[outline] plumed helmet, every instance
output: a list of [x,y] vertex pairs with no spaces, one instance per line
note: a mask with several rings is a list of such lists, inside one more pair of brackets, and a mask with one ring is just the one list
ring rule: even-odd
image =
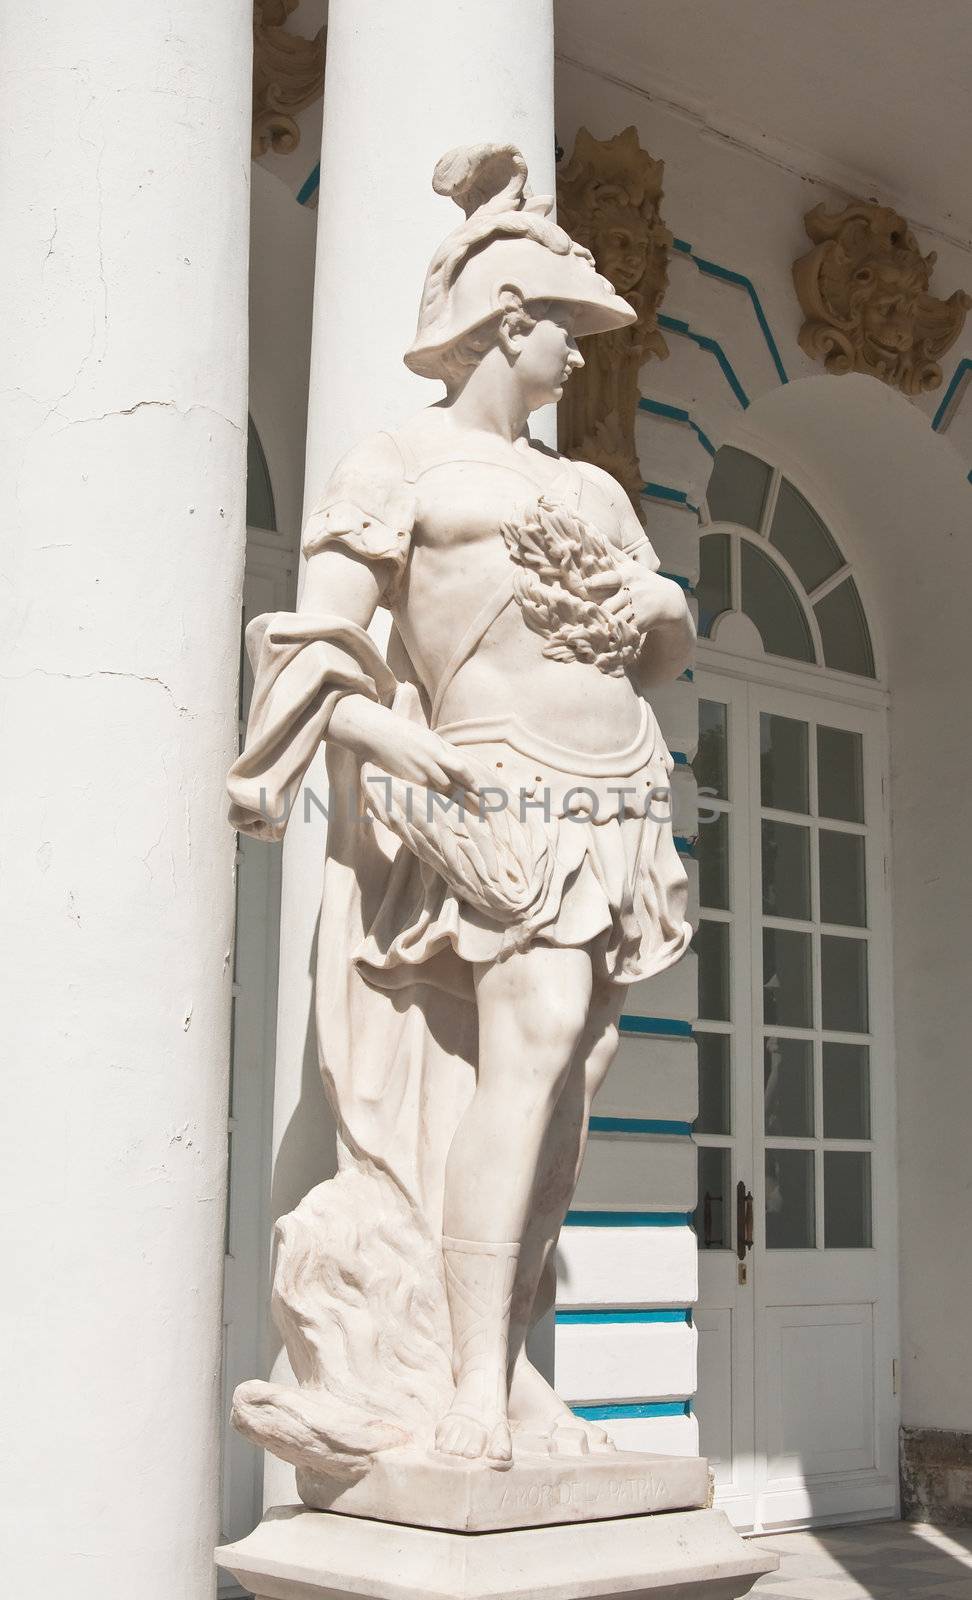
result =
[[433,189],[460,204],[466,219],[440,244],[430,263],[422,295],[415,339],[403,358],[408,368],[432,379],[442,375],[441,356],[454,344],[503,310],[502,291],[514,288],[525,301],[545,300],[570,303],[577,309],[576,335],[583,336],[635,323],[637,314],[596,269],[592,256],[552,220],[553,197],[532,197],[526,186],[527,168],[521,152],[513,145],[486,144],[454,148],[438,160],[433,176]]

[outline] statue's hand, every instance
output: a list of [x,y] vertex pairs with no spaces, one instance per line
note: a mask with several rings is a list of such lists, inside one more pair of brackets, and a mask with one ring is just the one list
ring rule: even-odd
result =
[[332,716],[329,735],[359,758],[408,783],[446,793],[458,791],[476,796],[483,777],[481,770],[458,749],[434,732],[356,694],[338,703]]
[[633,560],[620,563],[616,572],[600,574],[588,580],[588,588],[593,591],[610,589],[614,590],[599,601],[604,611],[622,617],[644,635],[663,624],[682,623],[687,616],[686,600],[681,587],[672,580],[649,570]]

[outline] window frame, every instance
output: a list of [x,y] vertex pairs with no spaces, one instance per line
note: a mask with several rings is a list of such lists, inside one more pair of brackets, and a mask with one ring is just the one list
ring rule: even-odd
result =
[[[812,663],[763,651],[758,656],[720,645],[717,638],[698,637],[698,662],[717,672],[806,691],[813,681],[814,693],[851,703],[888,706],[889,700],[881,641],[873,622],[868,594],[858,566],[848,557],[845,533],[819,493],[789,463],[750,442],[727,440],[726,445],[760,461],[769,469],[770,477],[757,530],[737,522],[711,518],[707,497],[703,504],[700,540],[714,534],[726,534],[730,540],[730,592],[735,604],[719,617],[746,616],[741,607],[741,540],[758,546],[789,583],[806,620],[816,658]],[[770,542],[770,532],[784,478],[801,495],[826,528],[844,559],[841,567],[809,593],[784,555]],[[874,664],[873,678],[826,666],[822,636],[814,605],[850,578],[856,585]]]

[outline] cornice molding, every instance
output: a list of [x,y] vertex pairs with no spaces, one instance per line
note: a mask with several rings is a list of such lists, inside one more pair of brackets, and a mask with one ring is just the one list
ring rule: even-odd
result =
[[927,197],[889,190],[887,182],[874,174],[835,161],[817,150],[766,135],[753,125],[740,120],[716,120],[704,106],[681,98],[678,86],[654,77],[638,82],[630,77],[631,62],[599,44],[595,45],[570,30],[558,27],[555,59],[649,101],[679,119],[693,124],[704,136],[730,146],[806,181],[820,186],[849,201],[862,194],[886,193],[901,212],[912,217],[912,227],[950,246],[972,253],[972,218],[965,233],[954,232],[955,218],[929,217],[921,213]]

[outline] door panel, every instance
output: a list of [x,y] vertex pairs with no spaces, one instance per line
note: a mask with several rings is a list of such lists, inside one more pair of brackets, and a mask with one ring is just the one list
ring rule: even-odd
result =
[[722,682],[711,690],[701,689],[699,754],[694,765],[700,788],[699,837],[700,922],[695,942],[699,968],[699,1021],[696,1027],[699,1067],[699,1117],[695,1126],[698,1169],[698,1204],[694,1221],[699,1241],[700,1304],[696,1314],[700,1346],[699,1389],[695,1406],[700,1420],[700,1448],[712,1464],[716,1482],[716,1502],[741,1529],[755,1526],[754,1476],[753,1301],[750,1265],[737,1259],[736,1191],[751,1164],[753,1080],[750,1066],[749,879],[748,850],[738,845],[748,806],[747,696],[745,686]]
[[766,1484],[799,1476],[809,1479],[823,1475],[876,1467],[874,1412],[873,1304],[849,1305],[766,1307],[767,1393]]
[[[715,1457],[717,1501],[740,1527],[769,1528],[831,1517],[896,1512],[897,1407],[891,1378],[897,1327],[892,1055],[883,783],[885,740],[882,712],[698,672],[702,705],[698,781],[711,791],[700,801],[700,1119],[698,1123],[701,1382],[698,1403],[702,1451]],[[736,1185],[752,1195],[752,1249],[737,1255]]]
[[732,1408],[733,1385],[732,1312],[729,1307],[711,1308],[699,1308],[695,1318],[699,1336],[696,1411],[705,1420],[703,1450],[713,1471],[717,1493],[721,1495],[732,1488],[734,1456],[740,1453],[734,1446]]

